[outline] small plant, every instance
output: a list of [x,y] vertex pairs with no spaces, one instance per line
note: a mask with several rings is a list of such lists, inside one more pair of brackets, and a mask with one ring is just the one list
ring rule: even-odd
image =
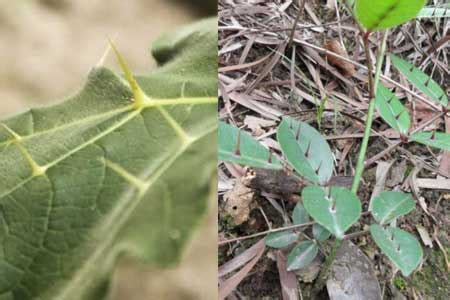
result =
[[[294,226],[309,223],[309,216],[315,221],[312,238],[305,234],[302,227],[269,233],[266,238],[266,245],[277,248],[293,247],[288,256],[287,270],[292,270],[305,267],[314,259],[319,250],[318,241],[327,240],[331,234],[335,237],[333,248],[319,277],[315,290],[320,290],[337,249],[345,238],[347,230],[360,219],[362,208],[357,193],[364,169],[364,164],[375,108],[386,122],[401,135],[401,143],[416,142],[444,150],[450,151],[450,135],[442,132],[431,132],[411,131],[409,113],[394,93],[379,83],[380,75],[386,49],[386,30],[374,71],[368,51],[369,36],[372,32],[387,29],[407,21],[416,16],[425,4],[425,0],[356,0],[355,5],[355,16],[360,24],[366,51],[369,81],[369,104],[364,135],[356,168],[352,189],[328,185],[334,170],[334,158],[328,143],[315,128],[303,122],[297,121],[290,117],[284,117],[277,129],[277,139],[282,151],[282,159],[262,146],[248,134],[223,122],[219,122],[219,159],[258,168],[280,169],[287,164],[298,175],[308,182],[301,192],[302,202],[296,205],[292,217]],[[396,220],[412,211],[416,205],[410,194],[398,191],[384,191],[374,198],[369,205],[369,210],[375,221],[370,227],[370,234],[381,250],[405,276],[410,275],[420,264],[423,254],[420,244],[414,236],[396,226]],[[442,107],[442,113],[448,113],[448,99],[444,91],[427,75],[399,57],[390,55],[394,66],[437,105]],[[299,242],[301,234],[303,239]]]
[[[327,186],[334,169],[334,159],[329,145],[316,129],[306,123],[297,121],[290,117],[284,117],[277,130],[277,137],[284,157],[296,173],[311,184],[303,188],[302,195],[303,203],[298,203],[293,211],[292,218],[294,225],[308,224],[310,215],[317,224],[313,224],[313,238],[308,237],[301,229],[293,229],[269,234],[266,238],[266,244],[271,247],[278,248],[285,248],[297,242],[302,234],[308,240],[299,242],[289,253],[287,267],[289,271],[307,266],[315,257],[318,253],[318,241],[325,241],[332,235],[338,240],[345,238],[346,231],[359,220],[362,210],[360,201],[352,191],[346,188],[333,186]],[[420,245],[414,237],[408,233],[395,227],[384,227],[414,209],[415,203],[410,195],[402,192],[385,191],[373,199],[370,205],[372,215],[377,223],[370,226],[370,230],[375,241],[381,249],[407,277],[420,263],[422,256],[422,251]],[[223,122],[219,122],[219,160],[230,161],[257,168],[282,169],[281,160],[246,133]]]

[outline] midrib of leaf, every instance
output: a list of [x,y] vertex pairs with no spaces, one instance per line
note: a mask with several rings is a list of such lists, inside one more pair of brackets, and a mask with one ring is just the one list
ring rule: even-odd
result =
[[331,215],[334,225],[335,232],[337,237],[339,238],[342,237],[343,233],[343,231],[340,227],[337,220],[336,215],[336,213],[331,213]]
[[[77,290],[83,290],[82,287],[89,283],[90,277],[87,275],[97,268],[96,262],[103,257],[104,252],[113,244],[118,233],[145,195],[145,194],[153,185],[191,145],[217,129],[214,127],[205,131],[200,135],[182,143],[182,145],[174,154],[170,155],[170,159],[165,161],[158,167],[158,171],[145,182],[145,189],[140,191],[138,195],[135,199],[130,199],[130,191],[125,192],[126,197],[121,198],[119,203],[111,214],[105,221],[98,233],[99,235],[106,234],[107,238],[102,245],[98,245],[96,249],[77,271],[72,278],[58,294],[53,298],[59,300],[70,299],[70,295],[75,294]],[[143,174],[148,172],[146,169]]]
[[299,255],[295,257],[298,258],[294,261],[297,261],[302,260],[306,255],[307,257],[307,253],[308,255],[310,251],[314,248],[315,244],[313,242],[305,249],[306,250]]
[[388,219],[390,219],[387,217],[391,216],[392,212],[396,210],[399,206],[403,204],[405,200],[409,199],[409,197],[407,194],[406,196],[393,206],[389,209],[388,208],[387,213],[384,218],[380,220],[380,224],[384,224],[384,222]]

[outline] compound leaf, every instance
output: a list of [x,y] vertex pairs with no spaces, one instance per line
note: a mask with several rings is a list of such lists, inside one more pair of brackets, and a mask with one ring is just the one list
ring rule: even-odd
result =
[[407,214],[413,210],[415,206],[415,202],[411,196],[411,195],[406,193],[393,191],[386,191],[381,193],[373,199],[371,204],[372,210],[372,214],[377,222],[382,225],[388,224],[395,219],[399,217]]
[[376,96],[375,104],[377,109],[384,121],[390,125],[394,129],[400,133],[406,135],[408,132],[410,125],[410,116],[407,110],[396,96],[388,89],[380,84],[377,91]]
[[395,55],[392,54],[391,57],[392,62],[397,69],[418,89],[428,96],[435,102],[446,107],[448,104],[448,98],[446,94],[442,88],[428,75],[408,62]]
[[268,234],[265,240],[266,245],[275,248],[283,248],[288,246],[295,242],[298,238],[299,234],[291,230],[285,230],[287,231],[276,232]]
[[383,228],[383,227],[377,224],[370,225],[371,234],[375,242],[386,256],[392,261],[397,268],[399,268],[404,276],[409,276],[418,266],[422,260],[423,252],[419,242],[414,236],[409,233],[398,228],[392,227]]
[[359,219],[362,210],[360,201],[351,191],[345,188],[339,187],[324,188],[316,186],[306,186],[302,192],[303,204],[310,215],[315,221],[324,227],[339,239],[343,237],[345,232]]
[[96,68],[91,72],[83,89],[76,95],[57,105],[31,110],[3,122],[0,128],[0,294],[1,299],[19,300],[38,299],[101,299],[118,256],[131,256],[154,265],[167,266],[178,262],[181,252],[207,207],[207,200],[213,192],[211,179],[216,165],[217,55],[217,20],[212,19],[192,25],[175,34],[173,39],[165,38],[154,47],[154,54],[160,68],[134,79],[124,61],[120,61],[129,84],[106,68]]
[[272,169],[281,169],[282,165],[280,161],[270,153],[271,152],[250,135],[250,134],[220,120],[218,132],[219,142],[219,160],[236,163],[257,168]]
[[356,0],[356,17],[361,24],[369,31],[374,31],[391,28],[406,22],[414,18],[424,6],[426,2],[425,0]]
[[287,258],[287,270],[290,271],[300,269],[308,266],[314,259],[318,253],[318,248],[317,244],[312,241],[303,241],[298,244],[289,254]]
[[418,132],[416,133],[415,133],[410,136],[410,140],[413,141],[426,145],[436,148],[441,149],[446,151],[450,151],[450,135],[449,133],[437,132]]
[[283,153],[289,162],[300,175],[315,183],[326,184],[331,177],[333,171],[334,165],[333,155],[327,142],[316,129],[305,123],[297,121],[289,117],[284,117],[277,130],[277,138]]

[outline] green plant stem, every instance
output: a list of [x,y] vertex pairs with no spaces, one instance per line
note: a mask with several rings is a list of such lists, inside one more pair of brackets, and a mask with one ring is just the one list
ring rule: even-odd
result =
[[[377,60],[375,76],[373,78],[373,69],[370,57],[369,39],[369,35],[367,32],[364,36],[364,45],[366,56],[368,70],[369,88],[369,105],[364,134],[359,155],[354,179],[352,187],[352,192],[356,194],[357,192],[364,168],[364,162],[371,131],[372,124],[375,108],[375,92],[377,88],[381,73],[381,68],[383,63],[388,33],[387,30],[384,34],[381,48]],[[329,255],[326,260],[312,291],[311,299],[317,299],[320,292],[324,286],[336,256],[337,251],[340,247],[342,243],[342,240],[336,239]]]
[[376,92],[381,73],[382,66],[386,49],[386,45],[388,33],[387,29],[384,34],[382,43],[381,48],[378,55],[375,75],[373,78],[372,71],[372,65],[370,57],[369,39],[369,35],[367,33],[364,37],[364,44],[366,56],[368,70],[369,86],[369,104],[366,121],[364,134],[359,154],[354,178],[352,186],[352,192],[356,194],[358,190],[364,169],[364,163],[368,145],[371,132],[373,119],[375,108],[375,102]]
[[339,239],[336,239],[329,254],[326,259],[322,269],[315,284],[314,285],[313,290],[312,290],[310,299],[318,299],[318,295],[325,285],[327,279],[338,250],[340,247],[343,241]]

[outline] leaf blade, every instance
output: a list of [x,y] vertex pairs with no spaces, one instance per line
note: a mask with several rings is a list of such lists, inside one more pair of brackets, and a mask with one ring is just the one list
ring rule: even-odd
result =
[[415,237],[407,232],[397,228],[390,227],[384,228],[377,224],[370,225],[371,234],[375,242],[386,256],[400,269],[404,276],[409,276],[419,265],[423,256],[423,252],[419,243]]
[[415,202],[412,198],[410,194],[402,193],[404,192],[385,191],[376,196],[372,201],[372,214],[377,222],[381,225],[387,224],[399,217],[407,214],[413,210],[415,206]]
[[450,6],[446,7],[424,7],[419,13],[417,17],[418,18],[449,18],[450,16]]
[[417,132],[410,136],[410,140],[413,141],[436,148],[447,151],[450,151],[450,134],[442,132]]
[[381,84],[380,84],[377,91],[376,95],[375,104],[378,111],[383,119],[394,129],[400,133],[406,135],[410,127],[410,116],[406,109],[397,97],[388,89]]
[[432,99],[435,102],[446,107],[448,104],[448,98],[446,94],[442,88],[427,74],[423,72],[414,66],[410,63],[391,53],[391,58],[392,62],[397,69],[417,88]]
[[324,184],[330,179],[333,171],[334,165],[333,155],[328,144],[318,131],[309,125],[303,122],[299,122],[289,117],[284,117],[277,130],[277,138],[283,153],[294,168],[300,175],[313,182]]
[[364,27],[370,31],[375,31],[383,29],[387,29],[401,24],[415,17],[423,7],[426,1],[424,0],[356,0],[355,14],[358,20]]
[[298,238],[298,233],[295,232],[291,230],[287,230],[285,231],[270,233],[268,234],[265,241],[266,245],[273,248],[283,248],[288,246],[295,242]]
[[314,259],[318,253],[318,246],[314,242],[310,241],[303,241],[292,250],[289,254],[287,260],[287,270],[290,271],[300,269],[308,266]]
[[359,219],[362,210],[360,201],[351,191],[345,188],[335,187],[331,187],[328,196],[323,188],[316,186],[308,186],[303,189],[302,196],[305,208],[313,219],[318,223],[324,227],[339,239],[343,238],[345,232]]
[[[215,141],[216,119],[217,64],[215,20],[210,20],[200,33],[198,25],[187,35],[176,35],[181,41],[170,44],[183,55],[172,55],[165,66],[137,80],[143,91],[156,102],[144,107],[134,107],[130,88],[115,74],[104,68],[95,69],[90,74],[84,89],[64,102],[47,108],[34,109],[5,121],[6,126],[22,137],[14,140],[4,127],[0,127],[0,174],[7,180],[0,180],[0,240],[7,251],[0,258],[0,273],[8,272],[8,281],[0,280],[0,290],[22,299],[97,299],[101,295],[94,293],[99,284],[105,284],[118,250],[147,262],[166,266],[177,262],[200,217],[205,213],[212,188],[210,184],[216,163]],[[197,176],[183,185],[183,175],[195,169]],[[208,44],[213,47],[198,48],[199,39],[204,39],[203,47]],[[37,165],[45,171],[34,173]],[[185,218],[174,218],[181,213]],[[202,66],[197,65],[201,56]],[[5,234],[5,229],[14,235]]]
[[299,225],[304,224],[309,222],[309,216],[303,205],[299,202],[295,206],[292,217],[295,225]]
[[268,149],[263,146],[250,135],[250,134],[224,122],[220,121],[219,124],[219,130],[218,134],[219,138],[219,160],[232,162],[257,168],[273,169],[278,170],[282,168],[281,162],[277,158],[272,156]]

